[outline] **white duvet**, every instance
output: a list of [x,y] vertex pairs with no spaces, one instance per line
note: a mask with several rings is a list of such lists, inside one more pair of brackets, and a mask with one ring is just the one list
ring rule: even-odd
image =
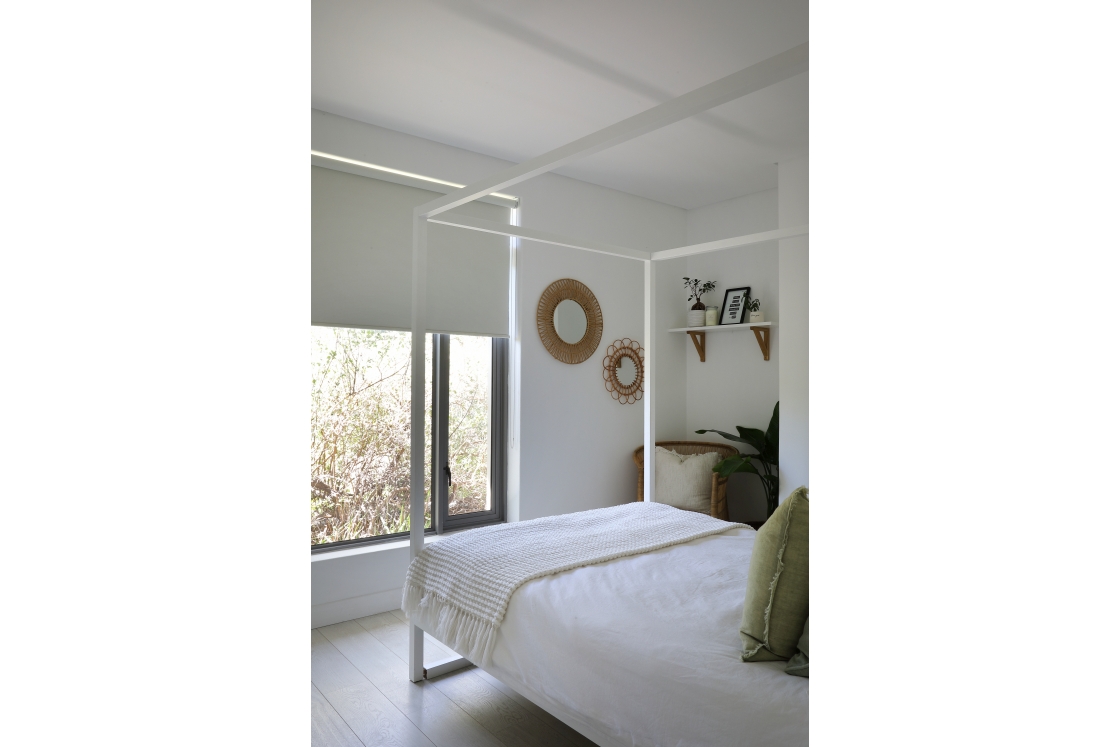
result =
[[498,634],[488,671],[553,711],[622,745],[773,745],[792,746],[808,744],[809,679],[784,674],[784,662],[743,663],[740,659],[739,627],[755,530],[740,528],[668,548],[543,577],[524,584],[514,593]]
[[533,579],[621,557],[634,555],[727,531],[737,526],[711,517],[655,503],[630,503],[604,508],[546,517],[515,523],[502,523],[463,532],[427,546],[408,566],[402,597],[402,610],[416,624],[478,665],[487,666],[509,601],[518,588]]

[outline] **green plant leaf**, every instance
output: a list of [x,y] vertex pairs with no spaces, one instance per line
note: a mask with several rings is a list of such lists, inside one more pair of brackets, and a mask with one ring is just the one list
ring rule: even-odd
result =
[[733,474],[741,472],[748,473],[759,474],[755,466],[751,462],[750,456],[737,455],[728,458],[716,464],[712,471],[719,474],[720,477],[726,478]]
[[778,462],[778,447],[777,443],[767,441],[766,449],[757,456],[758,459],[768,464],[776,466]]
[[779,435],[779,406],[780,402],[776,402],[772,417],[766,433],[766,441],[770,444],[772,449],[773,461],[776,463],[778,459]]
[[762,431],[757,429],[740,426],[735,426],[742,440],[752,446],[761,454],[765,452],[767,447],[767,443],[766,434]]
[[721,473],[725,471],[734,471],[746,459],[741,455],[735,455],[719,461],[712,469],[713,472]]
[[752,461],[746,461],[740,468],[735,471],[740,472],[754,474],[759,476],[760,478],[764,476],[759,472],[757,468]]
[[717,433],[727,440],[742,443],[750,444],[751,443],[738,436],[714,429],[708,429],[704,430],[697,430],[696,434],[703,434],[711,432]]

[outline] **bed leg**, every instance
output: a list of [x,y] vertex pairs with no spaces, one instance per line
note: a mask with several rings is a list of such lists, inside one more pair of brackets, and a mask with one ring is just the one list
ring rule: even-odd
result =
[[457,656],[437,661],[424,668],[424,675],[427,680],[466,667],[473,666],[473,663],[464,657]]
[[409,679],[413,682],[419,682],[424,679],[424,631],[415,625],[410,623],[409,628]]

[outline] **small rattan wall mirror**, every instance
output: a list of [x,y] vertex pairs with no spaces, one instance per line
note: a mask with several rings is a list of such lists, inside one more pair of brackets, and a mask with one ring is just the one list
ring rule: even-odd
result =
[[537,317],[538,332],[544,346],[554,358],[568,364],[577,364],[587,360],[595,351],[602,338],[603,320],[602,313],[596,297],[586,285],[574,279],[561,279],[550,284],[542,294],[538,304]]
[[607,348],[607,354],[603,360],[603,376],[606,388],[620,404],[633,404],[643,397],[644,361],[640,344],[628,338],[616,341]]

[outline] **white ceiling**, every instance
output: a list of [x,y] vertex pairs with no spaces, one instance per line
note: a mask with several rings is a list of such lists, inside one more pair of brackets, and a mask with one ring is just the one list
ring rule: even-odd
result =
[[[312,0],[312,107],[384,127],[516,162],[521,162],[809,40],[808,0]],[[751,95],[576,162],[556,172],[687,209],[777,187],[777,162],[808,153],[808,72]]]

